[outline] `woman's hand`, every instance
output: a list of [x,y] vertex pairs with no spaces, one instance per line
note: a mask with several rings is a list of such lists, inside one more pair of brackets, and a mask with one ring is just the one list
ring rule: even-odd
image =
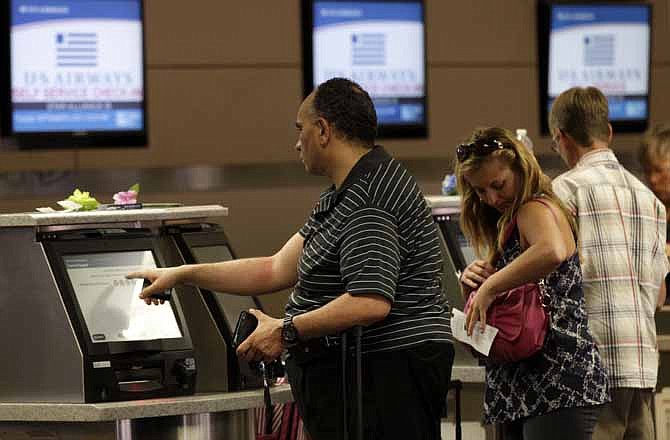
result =
[[484,260],[475,260],[465,268],[459,279],[462,287],[462,292],[465,300],[467,298],[468,294],[474,290],[478,289],[488,277],[492,275],[496,270],[490,263]]
[[483,283],[476,292],[475,292],[466,315],[465,323],[468,335],[471,336],[477,321],[480,321],[480,329],[483,333],[486,323],[486,314],[488,309],[496,298],[496,294],[488,289],[486,283]]

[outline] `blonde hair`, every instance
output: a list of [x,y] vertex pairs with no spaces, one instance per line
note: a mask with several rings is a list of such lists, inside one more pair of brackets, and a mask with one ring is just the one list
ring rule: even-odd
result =
[[652,163],[659,159],[662,160],[670,160],[670,123],[663,123],[656,125],[646,133],[641,144],[639,152],[639,159],[641,164],[646,173],[651,167]]
[[609,111],[607,99],[601,91],[594,87],[574,87],[561,93],[552,104],[548,121],[551,132],[560,129],[572,137],[576,143],[583,147],[590,147],[596,140],[609,141]]
[[[457,190],[461,197],[461,214],[460,221],[463,232],[481,259],[484,255],[493,263],[502,252],[505,231],[523,204],[540,196],[556,204],[565,215],[576,235],[577,227],[573,217],[553,191],[549,177],[543,173],[534,155],[507,129],[495,127],[475,129],[467,142],[472,143],[492,143],[495,139],[502,144],[503,148],[494,150],[490,153],[482,155],[472,154],[462,162],[457,160],[455,170],[457,181]],[[493,159],[503,160],[520,179],[520,189],[513,202],[511,208],[502,214],[482,201],[464,176],[480,169],[484,164]]]

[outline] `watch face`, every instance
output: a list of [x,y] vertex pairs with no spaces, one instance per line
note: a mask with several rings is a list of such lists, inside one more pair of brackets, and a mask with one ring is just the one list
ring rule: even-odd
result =
[[297,332],[295,327],[292,323],[289,323],[285,324],[282,330],[282,336],[284,340],[288,343],[292,343],[296,342],[297,336]]

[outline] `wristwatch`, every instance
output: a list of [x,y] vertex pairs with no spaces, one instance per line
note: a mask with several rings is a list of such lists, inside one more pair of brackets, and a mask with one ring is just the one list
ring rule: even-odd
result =
[[284,317],[281,333],[282,342],[286,348],[290,348],[296,345],[299,341],[299,335],[297,330],[293,322],[293,316],[288,316],[288,315]]

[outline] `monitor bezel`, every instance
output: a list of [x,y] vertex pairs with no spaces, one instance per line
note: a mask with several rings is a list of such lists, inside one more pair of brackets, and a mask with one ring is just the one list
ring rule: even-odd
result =
[[95,356],[106,356],[114,354],[141,352],[154,352],[188,350],[192,349],[192,342],[179,300],[178,295],[174,294],[169,302],[182,335],[182,338],[173,338],[138,341],[114,342],[93,342],[75,292],[68,274],[63,257],[73,255],[142,251],[151,251],[157,267],[166,267],[166,263],[155,240],[150,238],[88,238],[83,240],[49,241],[43,242],[47,256],[64,303],[77,337],[86,349],[87,354]]
[[[216,231],[202,231],[192,232],[183,231],[177,236],[177,244],[181,251],[186,262],[190,264],[210,263],[198,259],[192,249],[204,247],[222,246],[227,248],[231,255],[231,261],[238,258],[227,237],[223,230]],[[224,326],[228,333],[223,336],[231,344],[236,322],[228,322],[215,297],[215,292],[204,288],[199,288],[217,324],[220,328]],[[256,309],[263,311],[262,305],[256,296],[250,296]]]
[[[175,229],[167,231],[173,236],[185,262],[189,264],[210,263],[209,261],[200,261],[193,251],[198,248],[217,246],[225,247],[229,252],[233,260],[238,258],[223,229],[216,225],[207,224],[206,228],[201,230]],[[227,354],[228,368],[228,383],[231,390],[238,390],[260,386],[260,383],[256,383],[253,378],[257,377],[248,362],[241,362],[234,350],[229,350]],[[199,288],[200,293],[220,333],[228,347],[232,347],[234,330],[237,322],[228,322],[223,306],[217,298],[215,292],[204,288]],[[263,311],[262,305],[257,296],[250,296],[257,310]]]
[[[427,138],[429,134],[428,73],[426,10],[425,0],[335,0],[335,2],[352,3],[420,3],[422,10],[424,56],[424,89],[423,106],[424,122],[420,124],[384,124],[378,123],[377,137],[388,139],[419,138]],[[301,34],[302,44],[303,90],[303,98],[307,97],[314,89],[313,55],[314,3],[323,0],[301,0],[302,30]]]
[[458,233],[463,234],[460,230],[459,219],[459,215],[440,216],[442,217],[447,217],[436,221],[443,235],[446,246],[454,264],[455,268],[459,274],[467,267],[467,261],[460,245],[459,246]]
[[646,96],[647,114],[646,119],[626,120],[610,120],[613,130],[622,133],[640,133],[646,131],[649,125],[651,109],[649,104],[652,88],[651,82],[653,31],[653,5],[645,1],[639,1],[629,0],[618,2],[610,0],[537,0],[537,23],[539,78],[540,122],[541,134],[550,135],[548,120],[549,112],[548,104],[549,98],[548,86],[549,64],[549,52],[551,17],[551,11],[554,6],[568,6],[572,5],[595,6],[615,6],[619,7],[634,6],[643,6],[649,8],[649,30],[650,34],[649,49],[649,63],[647,83],[649,88]]
[[143,130],[100,130],[15,132],[13,128],[13,111],[11,75],[11,0],[0,8],[0,136],[9,140],[8,144],[16,145],[19,149],[31,150],[35,149],[104,148],[123,148],[144,147],[148,146],[148,124],[147,105],[148,99],[147,78],[146,32],[144,0],[138,0],[140,12],[142,55],[142,76],[143,98],[141,105],[143,124]]

